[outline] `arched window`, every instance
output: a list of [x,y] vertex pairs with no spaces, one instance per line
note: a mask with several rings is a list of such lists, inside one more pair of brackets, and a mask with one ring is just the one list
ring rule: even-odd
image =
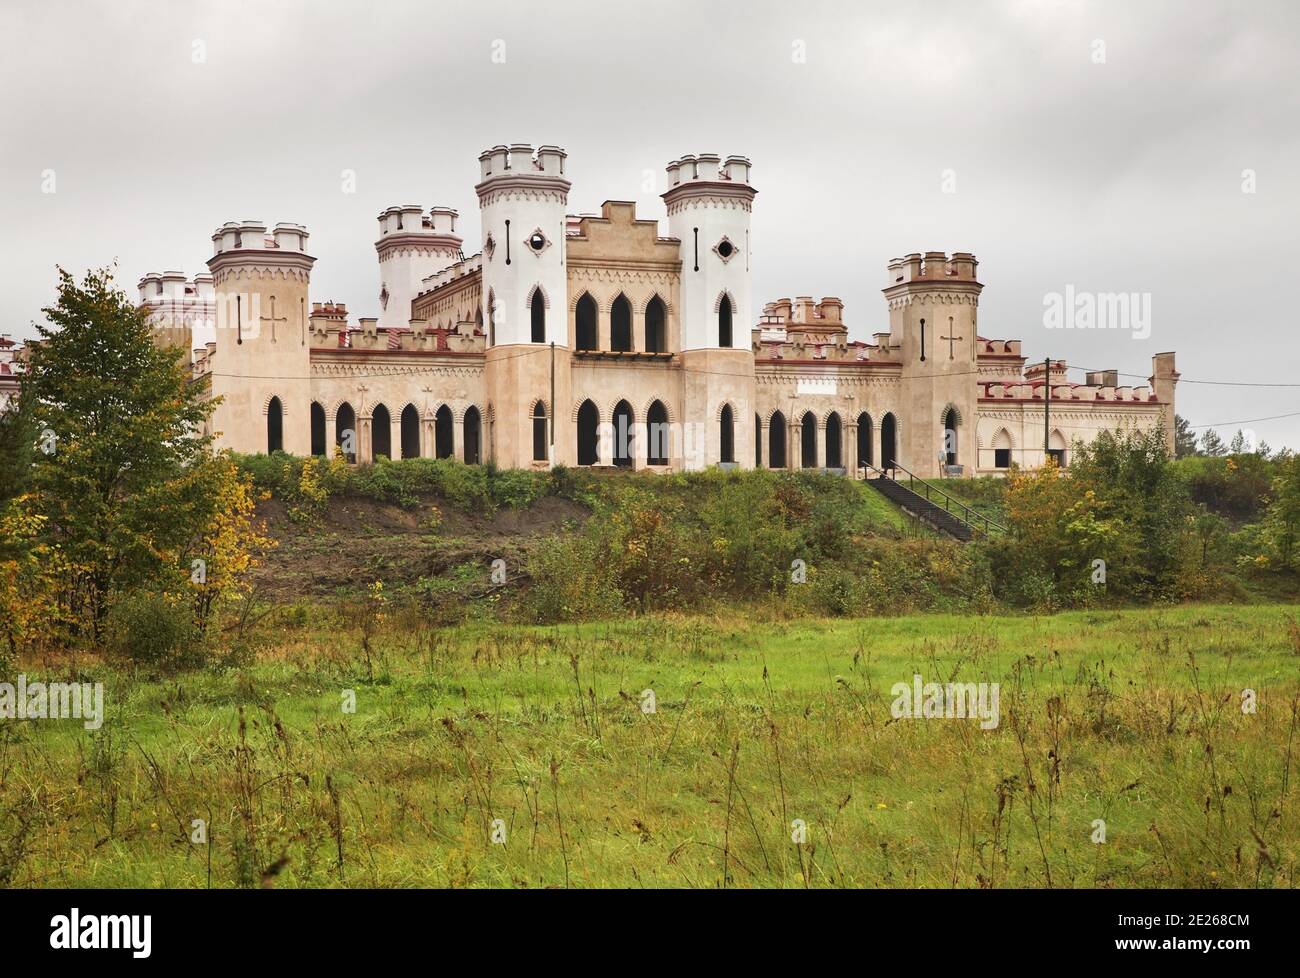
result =
[[631,305],[625,296],[620,293],[615,299],[611,307],[611,350],[617,352],[632,352],[632,316]]
[[758,468],[762,466],[762,423],[760,415],[755,413],[755,467]]
[[955,409],[950,408],[943,414],[943,444],[946,464],[950,466],[958,465],[958,432],[959,420]]
[[732,328],[733,312],[730,297],[725,294],[720,301],[718,311],[718,323],[719,347],[730,348],[732,344]]
[[372,441],[373,455],[376,459],[381,456],[391,459],[391,418],[387,407],[380,404],[375,406],[372,412]]
[[1004,429],[999,429],[993,440],[992,446],[994,451],[994,467],[1000,469],[1007,469],[1011,466],[1012,450],[1012,443],[1009,433]]
[[892,469],[897,462],[896,429],[896,422],[892,413],[887,413],[882,419],[880,440],[881,446],[881,468],[887,470]]
[[812,412],[806,412],[801,421],[801,463],[803,468],[814,468],[818,467],[817,454],[817,421]]
[[825,450],[824,455],[826,468],[842,468],[842,427],[838,413],[832,412],[827,416],[825,431]]
[[311,444],[311,455],[322,456],[326,454],[326,418],[324,409],[318,402],[312,402],[310,410]]
[[356,447],[357,441],[355,412],[349,403],[345,402],[337,408],[335,422],[336,446],[341,449],[345,458],[349,462],[356,462]]
[[535,343],[546,343],[546,320],[545,301],[541,288],[535,288],[530,302],[531,324],[531,341]]
[[591,400],[585,400],[580,407],[577,416],[577,461],[579,465],[595,465],[598,461],[599,412]]
[[645,316],[645,351],[655,353],[667,352],[666,327],[666,309],[662,300],[656,294],[650,300],[646,307]]
[[768,454],[768,467],[774,469],[781,469],[786,467],[786,422],[783,413],[777,410],[771,417],[769,421]]
[[1059,429],[1053,429],[1049,437],[1047,455],[1056,462],[1059,467],[1064,468],[1067,464],[1066,442]]
[[578,300],[575,311],[575,341],[577,350],[598,350],[598,332],[597,325],[598,311],[596,302],[589,294],[584,292],[583,296]]
[[267,436],[268,454],[279,451],[283,451],[283,412],[280,399],[276,396],[271,398],[267,411]]
[[615,408],[612,417],[614,436],[613,465],[620,467],[631,467],[633,463],[633,433],[634,416],[630,405],[625,401],[619,401]]
[[723,463],[734,463],[734,418],[732,409],[730,405],[724,405],[720,414],[719,449],[719,461]]
[[858,464],[874,465],[872,419],[868,413],[864,412],[858,416],[857,442]]
[[474,465],[480,464],[481,418],[477,407],[471,406],[465,411],[463,427],[464,463]]
[[444,404],[438,410],[435,415],[435,457],[439,459],[450,458],[454,456],[454,429],[452,412],[448,406]]
[[657,399],[650,406],[647,412],[647,436],[648,440],[647,457],[647,464],[652,465],[667,466],[669,459],[669,438],[670,432],[666,407]]
[[408,404],[400,414],[401,458],[415,458],[420,456],[420,419],[418,409],[412,404]]
[[539,400],[534,408],[532,416],[533,440],[533,461],[546,461],[548,457],[547,417],[546,406]]

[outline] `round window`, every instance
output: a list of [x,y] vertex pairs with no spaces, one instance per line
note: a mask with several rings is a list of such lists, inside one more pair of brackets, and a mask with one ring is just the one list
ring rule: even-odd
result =
[[725,259],[730,257],[733,253],[734,249],[730,242],[723,240],[718,246],[717,250],[720,256]]
[[546,244],[546,240],[540,232],[535,232],[528,240],[529,247],[536,252],[542,251]]

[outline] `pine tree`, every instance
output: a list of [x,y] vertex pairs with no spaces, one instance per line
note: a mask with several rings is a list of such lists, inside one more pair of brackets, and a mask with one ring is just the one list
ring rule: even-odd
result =
[[1187,419],[1180,415],[1175,415],[1175,458],[1194,456],[1199,454],[1197,438]]
[[1226,455],[1228,450],[1219,436],[1213,429],[1207,429],[1203,435],[1201,441],[1201,454],[1213,457],[1220,457]]

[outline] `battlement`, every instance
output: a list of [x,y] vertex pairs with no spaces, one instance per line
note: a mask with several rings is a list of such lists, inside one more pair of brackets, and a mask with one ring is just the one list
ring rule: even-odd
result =
[[389,207],[378,216],[381,238],[398,233],[449,236],[455,235],[455,224],[459,214],[455,209],[440,206],[431,208],[429,214],[424,214],[421,205],[408,204]]
[[950,258],[944,251],[931,251],[924,254],[914,253],[890,260],[888,264],[887,287],[914,281],[963,281],[976,282],[976,269],[979,263],[972,253],[954,252]]
[[723,161],[717,154],[706,153],[697,155],[687,155],[669,163],[666,168],[668,176],[668,185],[670,189],[684,183],[698,180],[709,181],[723,181],[748,184],[750,179],[751,162],[747,157],[735,155],[729,156]]
[[810,296],[801,296],[794,299],[783,298],[765,304],[762,311],[762,326],[767,327],[779,325],[785,327],[807,326],[813,329],[846,330],[843,320],[843,302],[837,297],[829,296],[816,303]]
[[517,143],[509,146],[497,145],[479,154],[482,182],[492,178],[510,175],[541,175],[562,177],[564,173],[564,164],[567,154],[562,148],[548,144],[539,146],[535,152],[531,144]]
[[267,226],[259,221],[248,220],[241,222],[226,222],[212,234],[215,255],[237,250],[271,250],[301,253],[305,252],[309,236],[304,225],[292,223],[279,223],[268,233]]
[[207,273],[195,275],[193,279],[188,279],[182,271],[168,271],[163,273],[149,272],[138,281],[139,305],[159,305],[163,303],[198,303],[214,301],[215,295],[212,275]]

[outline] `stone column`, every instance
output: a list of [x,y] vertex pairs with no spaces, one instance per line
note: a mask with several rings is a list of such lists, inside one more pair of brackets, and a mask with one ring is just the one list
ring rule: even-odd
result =
[[792,470],[801,469],[803,464],[802,453],[802,422],[791,420],[788,425],[787,446],[787,467]]
[[855,415],[853,420],[842,425],[842,441],[841,456],[847,475],[851,478],[858,478],[860,472],[857,445],[858,424]]
[[633,352],[645,352],[647,349],[647,344],[645,338],[645,316],[643,312],[638,312],[634,310],[632,314],[631,326],[632,332],[632,341],[631,348]]

